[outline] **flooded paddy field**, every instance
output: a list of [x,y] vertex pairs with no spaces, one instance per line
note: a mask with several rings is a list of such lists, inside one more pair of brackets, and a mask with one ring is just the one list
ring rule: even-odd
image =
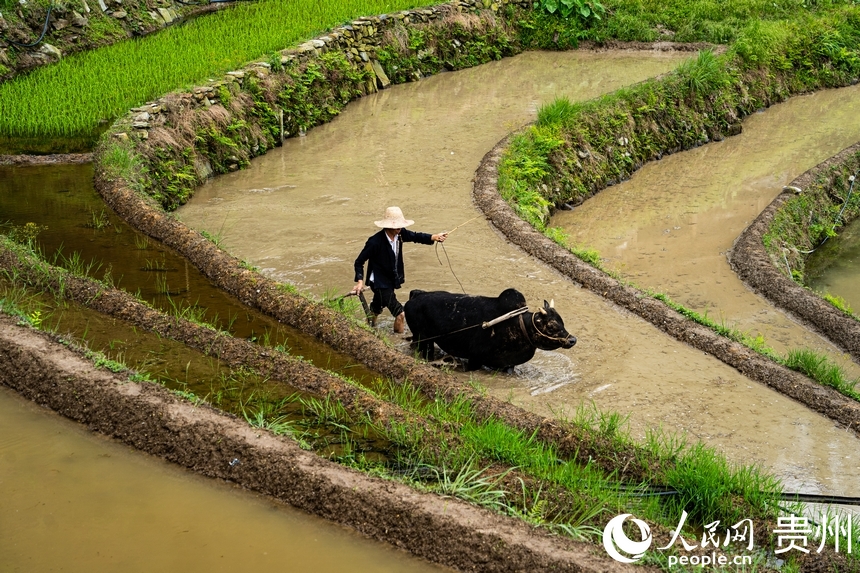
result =
[[664,158],[643,167],[629,180],[608,188],[572,210],[557,212],[550,223],[570,233],[572,243],[597,250],[608,268],[642,288],[663,292],[675,301],[728,326],[764,338],[765,343],[783,355],[790,349],[806,347],[824,353],[847,370],[850,379],[860,377],[860,368],[830,343],[801,325],[745,286],[728,264],[726,253],[741,232],[795,177],[860,139],[860,124],[852,120],[860,110],[860,85],[795,97],[745,119],[742,134]]
[[[552,298],[569,331],[580,340],[572,350],[543,353],[511,374],[478,373],[476,377],[495,395],[551,417],[569,414],[583,402],[629,415],[634,434],[643,435],[646,428],[661,427],[668,432],[684,432],[724,451],[735,462],[759,462],[785,481],[789,489],[856,495],[860,490],[856,436],[806,408],[750,380],[715,359],[663,335],[651,325],[574,284],[507,243],[478,213],[471,200],[471,179],[483,154],[511,131],[534,118],[537,107],[561,95],[580,101],[674,68],[685,55],[621,52],[617,53],[528,53],[511,59],[395,87],[351,104],[337,119],[253,161],[250,169],[217,178],[199,189],[192,201],[177,212],[180,219],[194,228],[220,236],[227,251],[262,268],[266,275],[316,293],[345,293],[353,284],[353,261],[387,205],[399,205],[417,230],[434,233],[457,228],[441,248],[406,244],[406,283],[400,297],[404,302],[410,288],[494,295],[511,286],[522,291],[532,309]],[[383,329],[389,328],[391,318],[384,314]]]
[[0,497],[0,553],[3,557],[2,570],[11,572],[50,571],[86,572],[95,571],[120,571],[127,572],[176,571],[201,572],[304,570],[327,572],[356,571],[425,573],[450,571],[292,508],[225,482],[207,479],[99,435],[25,399],[5,387],[0,387],[0,481],[4,495]]
[[69,268],[77,269],[96,279],[107,279],[118,287],[134,294],[165,312],[195,316],[237,337],[287,349],[295,356],[302,356],[323,368],[339,371],[360,381],[370,382],[379,375],[302,333],[248,307],[216,287],[183,257],[134,230],[112,212],[94,190],[92,163],[24,166],[0,166],[0,232],[34,233],[36,244],[48,261]]

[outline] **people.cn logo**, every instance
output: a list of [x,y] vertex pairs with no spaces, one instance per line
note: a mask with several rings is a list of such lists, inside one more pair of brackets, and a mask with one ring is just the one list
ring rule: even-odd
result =
[[603,531],[603,543],[606,551],[614,560],[624,563],[633,563],[641,558],[652,543],[652,536],[648,524],[638,518],[632,518],[631,521],[638,526],[642,540],[635,541],[628,538],[623,528],[623,522],[633,514],[621,514],[610,520]]

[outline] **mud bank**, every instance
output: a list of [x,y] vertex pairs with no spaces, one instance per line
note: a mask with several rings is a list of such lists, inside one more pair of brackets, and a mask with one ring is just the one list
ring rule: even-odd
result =
[[500,232],[510,241],[578,283],[638,315],[673,337],[715,357],[752,379],[758,381],[857,432],[860,427],[860,404],[827,387],[822,386],[795,372],[781,366],[740,344],[723,337],[677,313],[661,302],[632,287],[626,286],[610,276],[586,263],[543,235],[517,216],[513,210],[500,196],[497,191],[498,165],[510,139],[506,138],[485,156],[476,173],[473,190],[475,203]]
[[597,554],[592,547],[545,534],[523,524],[451,499],[417,492],[401,484],[374,479],[322,459],[288,440],[248,426],[245,422],[205,406],[193,406],[155,385],[135,383],[121,376],[97,369],[69,348],[34,330],[16,325],[14,319],[0,315],[0,381],[30,399],[106,435],[204,475],[230,481],[322,517],[350,527],[374,539],[385,541],[432,561],[464,571],[512,571],[535,570],[574,571],[626,571],[630,569]]
[[9,155],[0,155],[0,165],[37,165],[60,164],[78,164],[91,162],[93,159],[93,153],[67,153],[63,154],[33,155],[29,154]]
[[745,283],[779,307],[789,312],[847,351],[856,361],[860,362],[860,323],[788,277],[776,267],[764,244],[763,237],[769,230],[776,216],[796,194],[795,188],[804,191],[833,167],[847,165],[856,171],[857,157],[860,147],[859,142],[804,173],[793,181],[741,234],[728,254],[730,264]]

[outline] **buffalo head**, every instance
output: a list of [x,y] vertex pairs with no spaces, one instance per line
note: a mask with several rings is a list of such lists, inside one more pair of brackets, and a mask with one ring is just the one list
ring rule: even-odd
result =
[[536,347],[545,350],[554,350],[558,348],[568,349],[576,345],[576,338],[566,331],[562,319],[559,314],[554,308],[553,301],[548,303],[544,300],[544,306],[531,315],[530,336]]

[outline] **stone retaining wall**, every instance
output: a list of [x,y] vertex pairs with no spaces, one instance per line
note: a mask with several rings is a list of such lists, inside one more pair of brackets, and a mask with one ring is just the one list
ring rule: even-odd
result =
[[[102,149],[112,142],[139,157],[148,174],[138,184],[170,211],[185,202],[208,177],[246,167],[251,159],[282,143],[285,138],[303,135],[307,129],[331,119],[351,100],[390,86],[393,74],[407,82],[444,69],[457,69],[515,53],[513,35],[500,12],[531,6],[530,2],[519,0],[460,0],[427,8],[360,18],[291,49],[286,49],[267,61],[259,61],[186,92],[172,93],[135,108],[116,122],[99,144]],[[442,45],[428,46],[410,53],[408,46],[410,29],[452,34]],[[505,45],[505,51],[486,52],[488,34]],[[408,74],[398,66],[397,61],[409,60]],[[392,55],[405,52],[409,55],[398,59]]]

